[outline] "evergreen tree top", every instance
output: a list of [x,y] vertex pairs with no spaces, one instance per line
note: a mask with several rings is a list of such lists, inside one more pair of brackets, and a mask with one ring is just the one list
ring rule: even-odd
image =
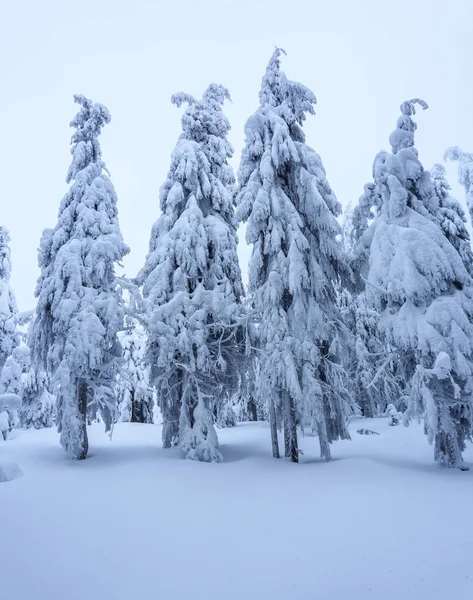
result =
[[318,102],[312,91],[301,83],[289,80],[281,69],[281,63],[280,58],[281,54],[287,54],[282,48],[276,48],[271,57],[264,76],[263,76],[261,88],[259,95],[261,106],[269,105],[273,107],[286,107],[289,111],[284,111],[283,117],[290,123],[293,119],[301,126],[306,118],[306,113],[315,114],[313,106]]
[[70,126],[76,128],[71,139],[73,160],[68,172],[66,180],[68,184],[75,178],[79,171],[83,170],[89,163],[101,163],[101,158],[102,154],[98,138],[104,125],[109,123],[111,119],[110,113],[106,107],[101,104],[96,103],[82,95],[74,95],[74,101],[82,107],[70,123]]
[[415,98],[404,102],[400,105],[401,115],[397,121],[396,128],[392,133],[389,140],[392,147],[393,154],[396,154],[400,150],[406,148],[410,148],[414,146],[414,134],[417,128],[417,125],[411,117],[416,114],[416,103],[424,110],[428,109],[428,104],[420,98]]
[[182,92],[172,95],[171,102],[180,108],[186,102],[188,105],[181,119],[182,129],[181,139],[193,141],[201,145],[214,170],[219,169],[214,174],[225,179],[225,183],[234,183],[233,172],[229,169],[220,170],[229,157],[233,156],[234,149],[226,137],[231,128],[229,121],[223,112],[222,107],[225,100],[231,101],[230,92],[222,85],[211,83],[204,92],[201,100],[196,99],[192,95]]
[[[439,225],[438,217],[439,201],[432,184],[429,171],[425,170],[418,156],[418,152],[414,145],[417,126],[411,117],[416,113],[415,105],[419,104],[424,110],[429,107],[422,99],[412,99],[401,104],[401,116],[398,120],[396,128],[391,134],[389,140],[392,148],[392,152],[382,151],[376,156],[373,167],[373,176],[376,183],[384,187],[384,193],[380,193],[382,210],[387,211],[390,217],[398,217],[405,214],[407,207],[411,208]],[[378,198],[374,195],[372,199],[378,203]],[[368,197],[364,199],[369,201]]]
[[[428,107],[427,103],[420,99],[417,98],[403,102],[400,107],[401,115],[396,122],[396,128],[391,134],[389,140],[392,149],[392,153],[383,150],[376,155],[373,165],[373,176],[375,183],[367,184],[356,208],[353,217],[355,239],[359,239],[368,228],[370,221],[384,209],[392,217],[398,217],[405,213],[408,206],[427,216],[428,215],[435,220],[438,207],[438,202],[432,185],[430,181],[430,174],[425,171],[418,157],[418,152],[414,146],[415,136],[417,125],[411,117],[416,114],[416,104],[420,105],[424,111]],[[382,192],[382,184],[389,190],[388,194]]]

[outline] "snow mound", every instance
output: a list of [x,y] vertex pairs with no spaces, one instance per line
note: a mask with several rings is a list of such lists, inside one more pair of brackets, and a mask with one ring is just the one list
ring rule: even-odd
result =
[[17,463],[13,462],[4,462],[0,464],[0,483],[5,482],[11,481],[19,478],[24,475]]
[[21,405],[22,401],[21,397],[15,394],[11,393],[6,393],[4,394],[0,394],[0,409],[17,410]]
[[363,428],[357,430],[357,433],[361,435],[380,435],[379,433],[373,430]]

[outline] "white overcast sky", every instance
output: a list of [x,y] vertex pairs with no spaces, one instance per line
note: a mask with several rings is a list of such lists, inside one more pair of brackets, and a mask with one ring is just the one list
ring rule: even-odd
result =
[[[417,146],[425,168],[442,159],[445,148],[454,144],[473,152],[472,92],[473,36],[473,0],[465,0],[215,0],[80,0],[0,0],[0,222],[11,231],[13,262],[12,281],[21,311],[33,307],[37,274],[37,248],[43,227],[55,227],[59,203],[66,190],[65,177],[69,162],[70,120],[77,111],[71,95],[79,92],[108,107],[113,118],[101,137],[103,155],[118,193],[121,229],[132,252],[126,262],[126,275],[134,276],[145,259],[150,229],[159,213],[158,190],[168,170],[170,155],[180,131],[181,111],[169,103],[171,94],[182,90],[199,96],[211,81],[227,86],[234,102],[224,107],[232,125],[230,138],[235,148],[234,165],[237,169],[244,138],[244,123],[257,106],[260,81],[275,44],[288,51],[282,63],[287,76],[311,87],[318,99],[315,117],[309,117],[306,127],[307,142],[322,156],[329,181],[343,205],[356,202],[370,176],[373,157],[382,148],[386,148],[403,100],[418,96],[430,103],[430,110],[418,114]],[[249,253],[240,239],[240,252],[244,274]],[[454,191],[463,198],[463,191],[456,185]],[[457,171],[448,169],[453,183]]]

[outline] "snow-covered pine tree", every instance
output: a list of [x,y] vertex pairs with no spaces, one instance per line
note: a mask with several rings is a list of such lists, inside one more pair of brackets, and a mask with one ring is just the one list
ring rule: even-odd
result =
[[234,175],[228,161],[234,152],[227,138],[230,125],[222,110],[223,101],[230,95],[222,86],[210,84],[200,101],[186,94],[176,94],[171,100],[178,106],[189,104],[182,117],[182,133],[173,152],[168,176],[160,191],[161,216],[152,228],[149,253],[144,267],[136,279],[143,284],[143,292],[147,308],[148,358],[151,368],[151,379],[157,390],[158,400],[163,416],[163,443],[166,448],[178,443],[187,458],[205,461],[220,461],[221,457],[214,425],[214,409],[223,392],[228,396],[238,384],[238,374],[245,352],[241,297],[243,290],[237,254],[237,240],[234,213]]
[[473,153],[468,153],[463,151],[458,147],[450,147],[445,154],[445,159],[459,162],[458,163],[458,174],[459,182],[464,186],[466,195],[467,205],[471,220],[473,223]]
[[[13,351],[6,361],[1,370],[0,379],[0,405],[2,405],[2,396],[5,395],[9,396],[14,395],[21,398],[23,394],[23,374],[28,371],[30,364],[30,352],[28,347],[23,344],[19,344]],[[7,414],[0,417],[1,427],[4,439],[6,439],[6,435],[19,424],[17,410],[6,409]]]
[[249,291],[254,294],[254,308],[260,320],[258,331],[261,356],[259,393],[268,403],[274,457],[279,457],[277,429],[282,423],[285,435],[285,455],[298,462],[297,427],[309,426],[318,432],[322,457],[330,460],[330,442],[340,438],[350,438],[346,427],[347,393],[347,374],[340,362],[342,321],[336,303],[336,285],[344,268],[342,247],[337,238],[342,231],[337,220],[341,208],[328,183],[320,157],[306,144],[302,126],[308,112],[313,115],[316,98],[310,90],[301,84],[288,80],[280,68],[281,49],[275,49],[263,78],[258,111],[245,123],[246,143],[242,155],[238,178],[240,187],[237,199],[239,220],[247,222],[246,240],[254,246],[249,269]]
[[8,358],[19,344],[20,340],[17,328],[17,323],[18,311],[15,297],[10,284],[11,268],[11,263],[10,238],[8,230],[4,227],[0,225],[0,371]]
[[246,421],[268,421],[268,410],[266,398],[258,393],[258,387],[260,380],[260,366],[257,353],[253,352],[251,356],[252,360],[248,361],[247,371],[242,373],[239,390],[234,399],[234,411],[237,422]]
[[56,398],[49,392],[50,384],[47,374],[43,371],[39,371],[35,368],[31,368],[26,375],[23,383],[22,396],[22,404],[18,412],[19,423],[21,427],[38,429],[52,427],[55,418],[56,406]]
[[360,238],[360,252],[369,251],[369,269],[367,277],[366,297],[371,306],[381,313],[379,328],[384,339],[403,353],[406,380],[411,378],[410,363],[415,368],[409,405],[405,415],[407,421],[414,416],[424,415],[425,430],[430,442],[434,442],[436,462],[451,467],[463,465],[461,453],[472,434],[473,312],[472,281],[459,254],[444,234],[437,219],[432,217],[433,208],[438,201],[429,173],[423,169],[414,146],[415,123],[412,119],[417,101],[426,109],[425,103],[415,100],[403,103],[396,130],[391,136],[392,153],[380,152],[375,159],[373,170],[375,191],[382,202],[379,215]]
[[[438,220],[439,218],[441,228],[447,238],[459,253],[470,276],[473,276],[473,252],[471,244],[470,236],[466,228],[466,217],[463,209],[458,201],[450,195],[451,188],[447,180],[445,169],[442,164],[435,164],[431,171],[431,181],[439,201]],[[472,162],[472,181],[473,179],[473,160]]]
[[128,320],[128,328],[118,336],[123,350],[123,363],[117,378],[118,420],[124,422],[153,423],[154,394],[149,382],[149,367],[145,362],[146,336],[142,327],[139,323]]
[[[0,225],[0,394],[14,395],[21,396],[21,376],[29,361],[29,355],[26,348],[20,345],[20,334],[17,326],[23,322],[18,312],[15,296],[10,284],[11,266],[10,236],[8,230]],[[17,424],[17,413],[16,409],[3,410],[0,420],[2,436],[5,440],[7,435]]]
[[30,331],[30,344],[35,364],[51,375],[57,399],[57,423],[62,445],[72,459],[85,459],[88,451],[86,413],[90,409],[95,415],[98,409],[108,430],[115,419],[116,402],[113,390],[121,352],[116,333],[123,328],[124,310],[115,275],[115,267],[129,250],[123,241],[119,227],[116,194],[102,158],[98,138],[104,125],[110,122],[110,112],[101,104],[95,103],[80,94],[73,97],[81,108],[71,123],[75,130],[71,142],[72,162],[65,180],[72,185],[61,202],[56,228],[44,230],[39,251],[39,264],[41,271],[36,290],[38,301],[35,319]]

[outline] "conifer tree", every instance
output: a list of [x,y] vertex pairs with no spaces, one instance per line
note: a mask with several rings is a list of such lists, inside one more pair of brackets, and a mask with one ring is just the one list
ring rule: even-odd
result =
[[464,186],[466,194],[467,205],[471,220],[473,223],[473,153],[468,153],[463,151],[458,147],[451,147],[446,151],[445,156],[446,159],[458,162],[458,172],[459,182]]
[[[18,326],[24,323],[21,316],[18,312],[15,296],[10,284],[11,266],[10,236],[8,230],[0,225],[0,394],[21,396],[21,377],[29,362],[29,354],[26,348],[20,345],[21,340]],[[2,411],[0,420],[1,424],[0,429],[4,440],[10,431],[18,425],[17,409],[8,408]]]
[[57,423],[62,445],[72,459],[85,459],[88,451],[86,420],[88,410],[95,415],[98,410],[108,430],[115,419],[116,403],[113,389],[122,352],[116,334],[123,327],[124,310],[115,275],[115,267],[129,251],[123,241],[118,222],[117,197],[102,158],[98,138],[104,125],[110,122],[110,113],[103,105],[95,103],[81,95],[75,95],[74,100],[81,108],[70,124],[75,130],[71,142],[72,161],[66,180],[71,186],[61,203],[56,228],[44,230],[39,251],[39,264],[41,271],[36,290],[38,301],[35,319],[31,329],[30,340],[35,365],[51,376],[57,398]]
[[442,231],[447,238],[459,253],[470,276],[473,276],[473,252],[471,244],[470,236],[466,228],[466,217],[462,207],[458,201],[450,195],[451,188],[447,180],[445,169],[442,164],[435,164],[431,171],[431,181],[436,195],[439,201],[439,206],[438,217]]
[[360,239],[360,252],[369,255],[366,297],[371,306],[380,312],[379,330],[384,340],[401,351],[405,359],[403,373],[407,379],[413,378],[406,420],[423,415],[428,440],[434,443],[434,457],[438,463],[450,467],[462,467],[462,451],[472,434],[473,312],[473,283],[458,252],[444,234],[433,207],[440,204],[429,173],[423,169],[414,146],[415,123],[412,118],[417,103],[426,108],[422,101],[414,100],[401,104],[401,116],[391,137],[392,153],[380,152],[375,159],[373,172],[376,195],[382,200],[379,214]]
[[268,421],[268,409],[266,399],[263,394],[258,394],[258,386],[261,380],[260,373],[260,362],[256,352],[252,352],[251,358],[248,362],[247,371],[242,373],[239,390],[234,400],[234,410],[237,422],[246,421]]
[[11,270],[11,265],[10,236],[8,230],[4,227],[0,225],[0,370],[15,348],[19,345],[20,341],[19,335],[17,330],[18,318],[18,311],[15,297],[10,284]]
[[246,144],[242,154],[239,172],[238,218],[247,223],[246,239],[253,247],[249,270],[249,290],[254,296],[254,309],[260,320],[258,331],[261,356],[259,394],[267,399],[271,426],[273,456],[279,457],[277,429],[282,423],[285,437],[285,454],[297,463],[299,454],[297,428],[309,426],[318,432],[322,457],[330,460],[330,441],[350,437],[346,428],[347,395],[347,375],[341,361],[343,324],[336,303],[336,285],[344,269],[342,249],[337,237],[342,232],[337,220],[341,208],[328,183],[320,157],[306,144],[302,127],[307,113],[313,114],[316,98],[310,90],[301,84],[288,80],[280,68],[281,49],[276,49],[269,62],[260,92],[260,107],[246,123]]
[[143,328],[137,323],[128,322],[129,327],[119,337],[123,351],[123,363],[117,381],[118,417],[121,422],[153,423],[154,396],[149,381],[149,368],[145,361],[146,337]]
[[[0,406],[2,403],[1,397],[4,395],[13,395],[21,398],[23,394],[23,374],[28,371],[30,364],[30,353],[28,347],[20,343],[13,351],[6,361],[1,370],[0,377]],[[6,432],[8,433],[18,426],[19,422],[17,409],[6,409],[6,414],[0,421],[7,424],[7,429],[3,424],[3,436],[6,440]]]
[[55,418],[56,406],[56,402],[55,398],[49,391],[50,383],[47,374],[43,371],[39,371],[35,368],[31,368],[26,375],[22,391],[22,404],[18,412],[19,423],[21,427],[38,429],[52,427]]
[[173,96],[172,102],[179,107],[186,102],[188,106],[182,117],[182,133],[172,154],[171,165],[167,178],[160,191],[161,216],[152,229],[149,254],[137,280],[142,284],[146,308],[148,341],[147,359],[151,367],[151,379],[157,390],[158,401],[163,417],[163,447],[179,444],[186,457],[203,461],[221,461],[214,421],[215,404],[224,391],[228,395],[237,387],[239,367],[245,356],[241,300],[243,290],[237,254],[237,240],[234,213],[234,175],[228,161],[234,152],[227,138],[230,125],[222,110],[223,101],[230,98],[227,89],[212,83],[199,101],[183,93]]

